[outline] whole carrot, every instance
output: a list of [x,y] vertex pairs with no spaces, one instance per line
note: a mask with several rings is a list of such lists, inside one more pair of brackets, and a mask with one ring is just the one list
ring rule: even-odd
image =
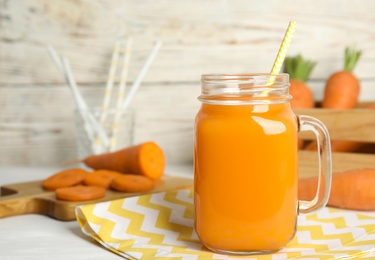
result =
[[[364,169],[355,169],[340,173],[333,174],[332,181],[331,191],[328,203],[327,205],[329,206],[346,209],[359,210],[375,210],[375,168],[366,168]],[[317,178],[313,178],[303,179],[298,181],[298,196],[300,200],[312,200],[315,196],[317,184]]]
[[322,108],[343,109],[348,109],[356,107],[358,101],[360,90],[360,82],[353,73],[353,71],[357,63],[361,56],[362,52],[354,49],[345,48],[345,55],[344,66],[343,70],[333,73],[328,79],[325,86],[324,91],[324,95],[322,104]]
[[312,92],[310,88],[307,83],[314,67],[315,67],[316,63],[309,60],[304,59],[300,54],[295,57],[287,57],[285,60],[285,64],[284,71],[290,75],[290,83],[289,94],[293,97],[290,103],[293,109],[300,108],[314,108],[314,97]]
[[[353,49],[346,48],[344,58],[344,66],[343,70],[333,73],[326,82],[322,104],[322,108],[335,109],[351,109],[357,106],[360,90],[360,82],[353,73],[355,67],[363,52]],[[359,143],[354,142],[331,140],[331,149],[335,152],[346,152],[353,151],[359,148]],[[304,148],[308,150],[314,150],[318,149],[315,140]]]
[[[300,54],[295,57],[287,57],[285,60],[284,72],[288,73],[290,76],[290,85],[289,92],[292,97],[290,103],[292,109],[305,108],[314,108],[314,97],[312,92],[310,88],[306,82],[308,81],[314,67],[315,67],[316,63],[309,60],[304,59]],[[304,142],[302,139],[298,139],[298,148],[300,149],[304,146]]]
[[95,155],[91,155],[83,160],[84,165],[96,170],[104,170],[102,169],[126,173],[130,173],[143,175],[152,179],[157,179],[161,177],[164,171],[165,165],[165,157],[162,149],[154,142],[147,142],[130,147],[114,152]]

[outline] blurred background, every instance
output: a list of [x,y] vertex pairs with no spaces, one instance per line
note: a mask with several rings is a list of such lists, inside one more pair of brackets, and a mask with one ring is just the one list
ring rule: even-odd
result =
[[129,85],[135,79],[156,40],[164,41],[162,47],[131,104],[136,114],[134,137],[134,143],[150,140],[158,142],[165,150],[169,164],[191,163],[193,159],[193,121],[199,105],[197,98],[200,92],[200,75],[208,73],[247,73],[270,72],[289,21],[294,20],[299,24],[287,55],[301,54],[306,58],[318,62],[309,81],[317,103],[322,99],[324,84],[329,75],[343,67],[344,48],[353,46],[362,50],[363,54],[354,72],[361,82],[360,102],[375,101],[375,14],[375,1],[369,0],[352,1],[332,0],[286,0],[282,1],[270,0],[257,1],[237,0],[230,1],[208,0],[141,0],[137,1],[121,0],[0,0],[0,165],[47,165],[78,158],[74,114],[75,104],[65,80],[52,61],[46,49],[47,44],[54,46],[57,51],[68,58],[80,90],[91,107],[102,103],[114,42],[132,35],[134,41],[128,76]]

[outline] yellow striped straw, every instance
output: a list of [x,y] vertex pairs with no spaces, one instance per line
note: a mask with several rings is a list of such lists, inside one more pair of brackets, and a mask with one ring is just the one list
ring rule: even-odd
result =
[[289,24],[282,43],[272,69],[271,74],[275,75],[280,73],[281,68],[283,63],[290,44],[292,40],[293,36],[297,26],[297,24],[295,21],[291,21]]

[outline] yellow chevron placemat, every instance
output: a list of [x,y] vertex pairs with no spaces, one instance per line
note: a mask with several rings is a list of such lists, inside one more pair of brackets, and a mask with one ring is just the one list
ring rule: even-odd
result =
[[228,256],[212,253],[203,247],[194,231],[193,224],[193,190],[181,190],[180,191],[151,194],[78,207],[76,211],[77,219],[84,233],[96,240],[108,249],[128,259],[235,259],[239,258],[268,260],[295,259],[375,259],[375,218],[354,212],[328,208],[324,208],[313,214],[299,216],[297,234],[287,247],[275,254],[243,257]]

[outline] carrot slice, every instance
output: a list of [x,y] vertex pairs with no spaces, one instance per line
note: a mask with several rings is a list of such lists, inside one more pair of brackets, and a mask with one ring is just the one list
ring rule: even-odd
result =
[[73,169],[69,169],[56,173],[43,181],[42,184],[43,188],[47,190],[55,190],[59,188],[62,188],[76,185],[81,183],[85,177],[88,173],[88,172],[82,169],[78,168],[71,168]]
[[111,184],[111,188],[118,191],[127,192],[143,192],[151,190],[154,186],[154,182],[150,179],[146,177],[141,175],[137,175],[127,174],[128,175],[123,175],[115,177],[112,182]]
[[94,186],[87,186],[77,185],[79,186],[74,186],[70,187],[62,188],[55,190],[55,195],[57,199],[71,201],[84,201],[97,199],[101,198],[105,196],[106,189],[102,187]]
[[112,181],[115,177],[121,174],[121,173],[113,171],[105,170],[98,170],[88,174],[87,174],[83,181],[84,184],[90,186],[97,186],[102,187],[107,189],[109,188]]

